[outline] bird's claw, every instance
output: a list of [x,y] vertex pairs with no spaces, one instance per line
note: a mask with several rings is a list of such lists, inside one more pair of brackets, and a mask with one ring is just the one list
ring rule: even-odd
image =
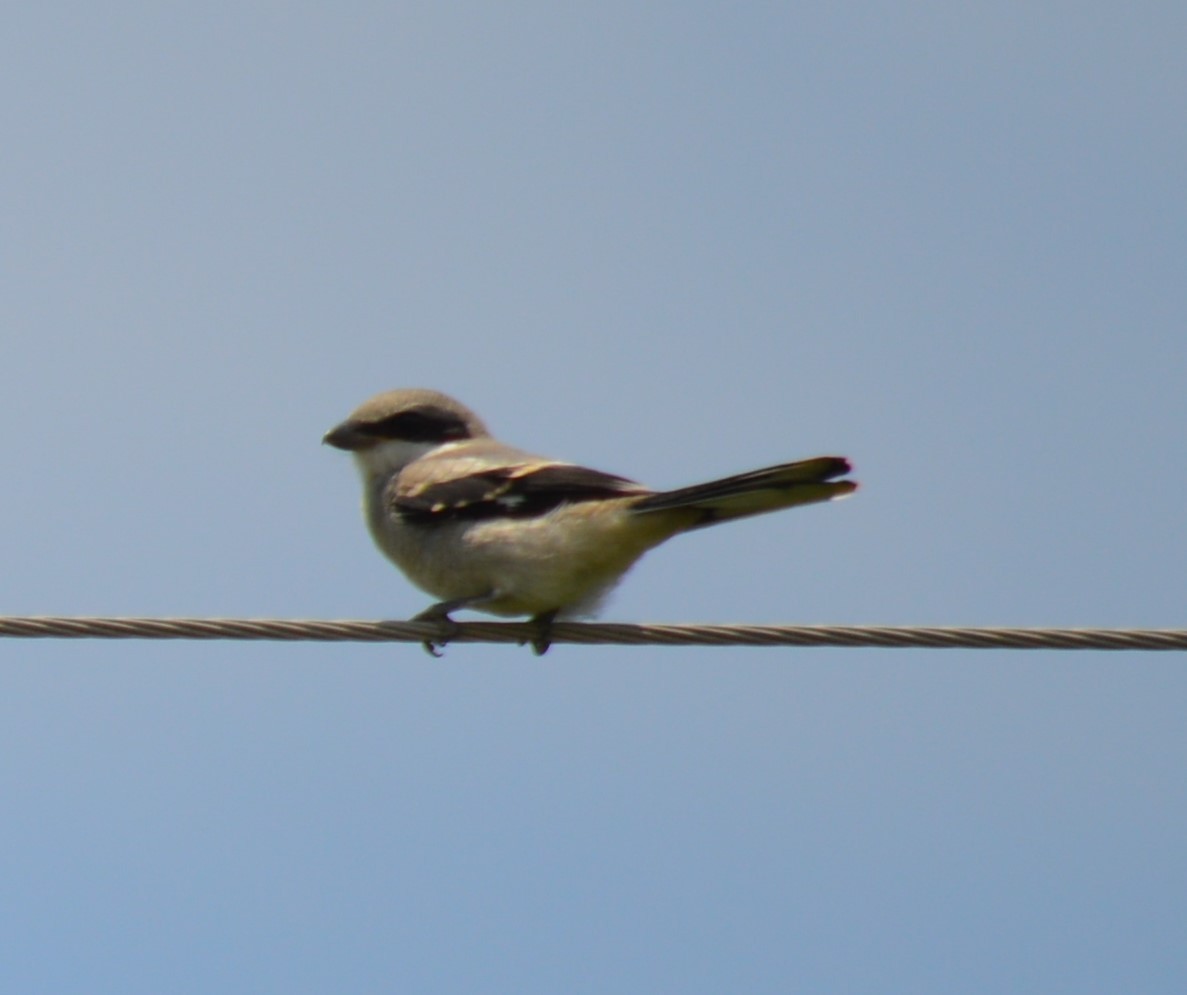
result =
[[530,621],[536,625],[536,633],[529,641],[536,656],[543,656],[551,646],[552,636],[552,626],[557,614],[556,610],[537,614]]
[[458,623],[451,618],[447,613],[431,608],[412,617],[412,621],[432,621],[437,623],[440,631],[437,637],[424,640],[421,645],[425,651],[435,658],[440,658],[444,655],[442,651],[452,639],[457,636],[460,628]]

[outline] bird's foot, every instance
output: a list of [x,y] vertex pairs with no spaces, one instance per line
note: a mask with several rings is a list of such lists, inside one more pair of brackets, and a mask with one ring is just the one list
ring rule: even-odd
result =
[[412,617],[411,621],[432,621],[437,623],[439,627],[439,635],[435,638],[427,639],[421,644],[425,651],[435,658],[440,658],[444,655],[442,651],[459,632],[459,624],[450,617],[449,612],[453,609],[448,602],[434,605]]
[[444,655],[438,649],[443,649],[450,641],[458,636],[461,626],[449,616],[451,612],[469,608],[478,608],[491,599],[491,594],[457,598],[436,603],[413,617],[411,621],[436,621],[440,626],[440,637],[426,640],[421,644],[429,654],[437,659]]
[[558,613],[557,609],[534,615],[530,621],[536,625],[536,635],[529,640],[536,656],[543,656],[551,646],[552,627]]

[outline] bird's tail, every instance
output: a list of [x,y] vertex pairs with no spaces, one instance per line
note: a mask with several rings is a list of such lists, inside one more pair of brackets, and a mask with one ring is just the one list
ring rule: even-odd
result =
[[851,467],[847,460],[837,457],[819,457],[802,461],[774,466],[683,488],[649,495],[633,505],[632,511],[642,514],[685,508],[700,513],[684,528],[691,529],[798,505],[827,501],[845,496],[857,489],[857,482],[833,479],[850,473]]

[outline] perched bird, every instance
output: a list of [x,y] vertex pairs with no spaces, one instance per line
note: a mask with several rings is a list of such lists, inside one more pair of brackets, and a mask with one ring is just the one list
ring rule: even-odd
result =
[[619,476],[530,454],[497,441],[473,412],[447,395],[428,389],[398,389],[372,397],[323,437],[324,443],[352,452],[363,479],[365,517],[375,543],[416,585],[441,600],[414,618],[441,622],[442,637],[425,644],[430,653],[449,640],[453,610],[472,609],[503,616],[529,615],[537,626],[536,653],[547,651],[553,618],[593,615],[602,599],[645,552],[677,534],[742,517],[841,497],[856,490],[856,482],[836,479],[851,471],[846,459],[826,456],[778,465],[674,490],[656,491]]

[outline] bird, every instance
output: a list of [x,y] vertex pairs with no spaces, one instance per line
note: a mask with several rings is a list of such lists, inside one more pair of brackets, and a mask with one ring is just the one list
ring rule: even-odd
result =
[[532,647],[538,655],[548,651],[554,619],[590,617],[641,555],[678,534],[766,512],[844,497],[857,489],[847,458],[825,456],[784,463],[673,490],[655,490],[621,476],[540,456],[499,442],[473,410],[443,393],[422,387],[385,391],[365,401],[323,437],[323,443],[351,453],[362,478],[364,516],[374,543],[415,585],[439,600],[413,618],[438,623],[440,635],[423,644],[435,656],[457,630],[451,613],[467,609],[505,617],[528,616],[536,627]]

